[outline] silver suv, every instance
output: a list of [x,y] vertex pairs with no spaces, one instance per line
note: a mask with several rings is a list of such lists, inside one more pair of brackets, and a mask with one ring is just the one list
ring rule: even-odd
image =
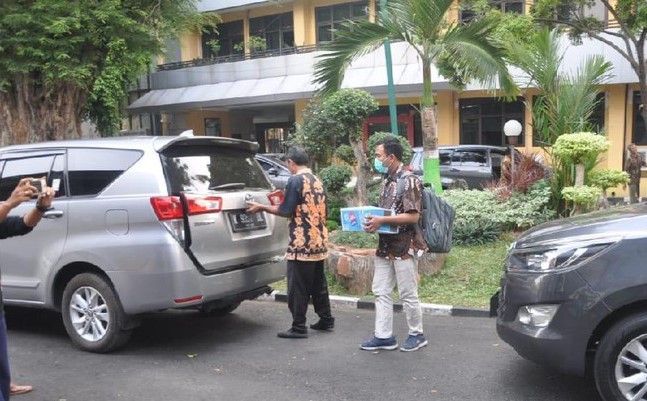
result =
[[[6,304],[59,310],[68,334],[79,348],[94,352],[108,352],[126,343],[141,313],[172,308],[196,308],[209,316],[230,313],[244,300],[254,298],[270,290],[268,285],[285,277],[286,228],[270,214],[245,214],[246,199],[279,204],[283,194],[275,190],[254,157],[257,144],[228,138],[179,136],[175,137],[136,137],[56,142],[14,146],[0,149],[0,199],[6,199],[21,178],[46,176],[48,185],[57,190],[52,208],[32,233],[0,241],[0,265],[2,269],[2,288]],[[34,206],[33,201],[22,204],[12,212],[20,216]]]

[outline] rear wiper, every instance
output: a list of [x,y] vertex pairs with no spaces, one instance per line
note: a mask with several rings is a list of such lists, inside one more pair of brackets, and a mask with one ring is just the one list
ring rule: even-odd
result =
[[245,183],[228,183],[226,184],[225,184],[209,187],[209,190],[220,190],[224,189],[227,190],[227,189],[231,190],[240,189],[244,189],[246,185]]

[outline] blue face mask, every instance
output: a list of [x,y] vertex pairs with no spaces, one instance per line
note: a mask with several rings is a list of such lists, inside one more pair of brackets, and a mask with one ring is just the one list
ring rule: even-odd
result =
[[377,158],[375,158],[374,161],[374,167],[377,172],[382,174],[386,174],[388,172],[388,168],[383,165],[381,161]]

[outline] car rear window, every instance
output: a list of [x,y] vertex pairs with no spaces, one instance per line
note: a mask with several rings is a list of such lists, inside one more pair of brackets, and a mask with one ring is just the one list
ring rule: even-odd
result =
[[203,193],[212,188],[228,184],[241,184],[246,188],[255,188],[270,189],[271,185],[252,153],[241,150],[216,146],[180,146],[165,150],[161,155],[165,173],[170,187],[171,194],[176,195],[182,192],[196,192]]

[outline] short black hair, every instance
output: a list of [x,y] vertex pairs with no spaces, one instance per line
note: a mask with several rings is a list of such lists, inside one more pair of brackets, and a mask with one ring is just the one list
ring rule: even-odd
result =
[[309,161],[309,156],[303,148],[299,147],[290,147],[285,156],[285,160],[292,160],[296,165],[300,166],[304,166],[308,165]]
[[384,149],[386,156],[394,155],[398,161],[402,160],[404,150],[402,145],[400,141],[395,137],[388,137],[375,144],[378,145],[382,145]]

